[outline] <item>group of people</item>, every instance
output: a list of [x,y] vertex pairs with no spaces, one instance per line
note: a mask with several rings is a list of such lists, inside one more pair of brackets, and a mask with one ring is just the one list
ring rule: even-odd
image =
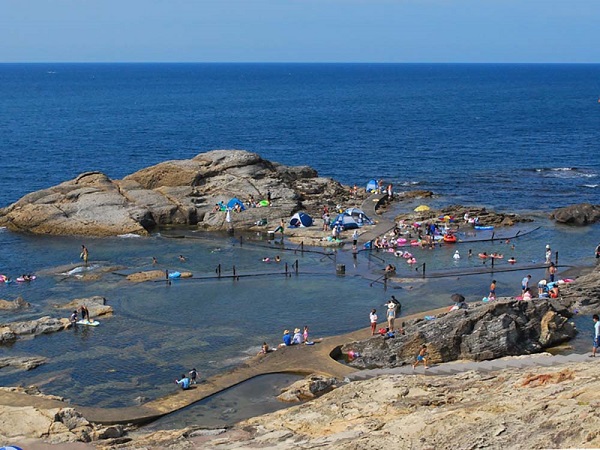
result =
[[309,339],[309,327],[305,325],[303,331],[300,330],[300,328],[295,328],[293,334],[287,329],[283,332],[282,342],[278,347],[283,347],[295,345],[305,344],[309,345],[313,343]]
[[[383,305],[386,307],[386,315],[387,327],[384,333],[395,333],[395,319],[401,312],[402,307],[400,303],[393,294],[389,301]],[[372,335],[377,334],[377,326],[378,318],[376,309],[372,309],[369,316],[370,324]],[[399,331],[402,335],[404,332],[402,323]]]
[[81,321],[85,321],[92,322],[88,308],[84,305],[81,305],[79,308],[73,311],[69,319],[71,324],[74,325],[79,321],[78,314],[78,312],[81,316]]
[[198,372],[196,368],[194,368],[189,371],[189,374],[182,374],[180,378],[175,380],[175,383],[179,385],[183,389],[181,390],[186,390],[190,388],[193,383],[193,385],[197,384]]

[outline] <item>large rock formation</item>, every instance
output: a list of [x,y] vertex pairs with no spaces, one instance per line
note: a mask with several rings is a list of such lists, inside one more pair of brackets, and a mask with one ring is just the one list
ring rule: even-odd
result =
[[217,150],[198,155],[192,159],[168,161],[139,171],[120,180],[113,180],[99,172],[89,172],[56,186],[26,195],[14,204],[0,210],[0,226],[6,226],[12,230],[54,235],[71,234],[103,236],[131,233],[143,235],[156,227],[172,225],[197,225],[207,229],[223,229],[228,227],[225,212],[213,210],[216,203],[222,201],[226,203],[234,196],[244,201],[251,195],[257,200],[265,199],[270,191],[273,206],[248,209],[239,213],[232,213],[235,228],[250,228],[258,221],[276,222],[302,208],[316,214],[320,205],[349,198],[349,190],[334,180],[318,177],[317,172],[308,167],[290,167],[264,160],[258,154],[235,150]]
[[595,270],[587,274],[577,278],[574,282],[559,286],[561,294],[560,300],[562,304],[568,307],[574,312],[585,314],[591,314],[600,312],[600,266],[597,266]]
[[550,216],[552,218],[557,222],[571,225],[582,226],[594,223],[600,220],[600,205],[594,205],[587,203],[572,205],[556,209]]
[[359,368],[392,367],[412,363],[422,344],[427,344],[431,362],[446,362],[460,359],[479,360],[486,360],[512,355],[532,354],[565,341],[575,336],[576,330],[568,319],[571,315],[567,308],[552,300],[537,299],[533,301],[520,301],[514,300],[498,301],[467,310],[459,310],[448,313],[431,321],[419,320],[405,327],[406,335],[397,334],[396,338],[388,339],[378,336],[366,340],[345,344],[342,349],[343,353],[358,352],[360,356],[349,363]]

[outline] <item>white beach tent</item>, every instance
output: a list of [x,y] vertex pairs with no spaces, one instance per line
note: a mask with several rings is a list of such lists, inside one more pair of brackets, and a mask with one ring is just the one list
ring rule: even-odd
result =
[[344,211],[344,214],[350,215],[358,224],[360,226],[364,224],[374,224],[374,223],[361,209],[357,208],[349,208]]

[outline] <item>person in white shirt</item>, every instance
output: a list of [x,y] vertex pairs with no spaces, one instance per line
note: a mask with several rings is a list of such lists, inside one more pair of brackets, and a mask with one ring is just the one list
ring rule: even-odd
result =
[[372,335],[375,335],[377,325],[378,317],[376,313],[376,309],[372,309],[370,315],[369,314],[370,319],[370,323],[371,327]]
[[595,333],[594,339],[591,357],[595,357],[596,355],[597,349],[600,345],[600,319],[597,313],[593,315],[594,327],[594,335]]

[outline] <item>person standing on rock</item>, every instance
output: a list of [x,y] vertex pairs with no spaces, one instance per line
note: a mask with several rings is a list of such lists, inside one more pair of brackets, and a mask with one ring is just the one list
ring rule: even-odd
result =
[[377,326],[378,317],[376,313],[376,309],[372,309],[369,316],[370,320],[370,324],[372,333],[372,336],[375,335]]
[[496,280],[492,280],[492,282],[490,286],[490,291],[488,297],[489,300],[495,300],[496,298]]
[[529,282],[531,279],[531,275],[528,275],[522,279],[522,295],[524,295],[529,286]]
[[546,245],[545,260],[545,264],[550,264],[551,260],[552,253],[550,245]]
[[84,246],[86,245],[82,245],[82,250],[80,254],[80,258],[83,260],[85,265],[87,266],[88,262],[89,254],[88,249]]
[[593,344],[592,353],[589,357],[594,357],[596,356],[597,348],[600,347],[600,319],[598,314],[594,314],[593,316],[594,326],[594,339]]

